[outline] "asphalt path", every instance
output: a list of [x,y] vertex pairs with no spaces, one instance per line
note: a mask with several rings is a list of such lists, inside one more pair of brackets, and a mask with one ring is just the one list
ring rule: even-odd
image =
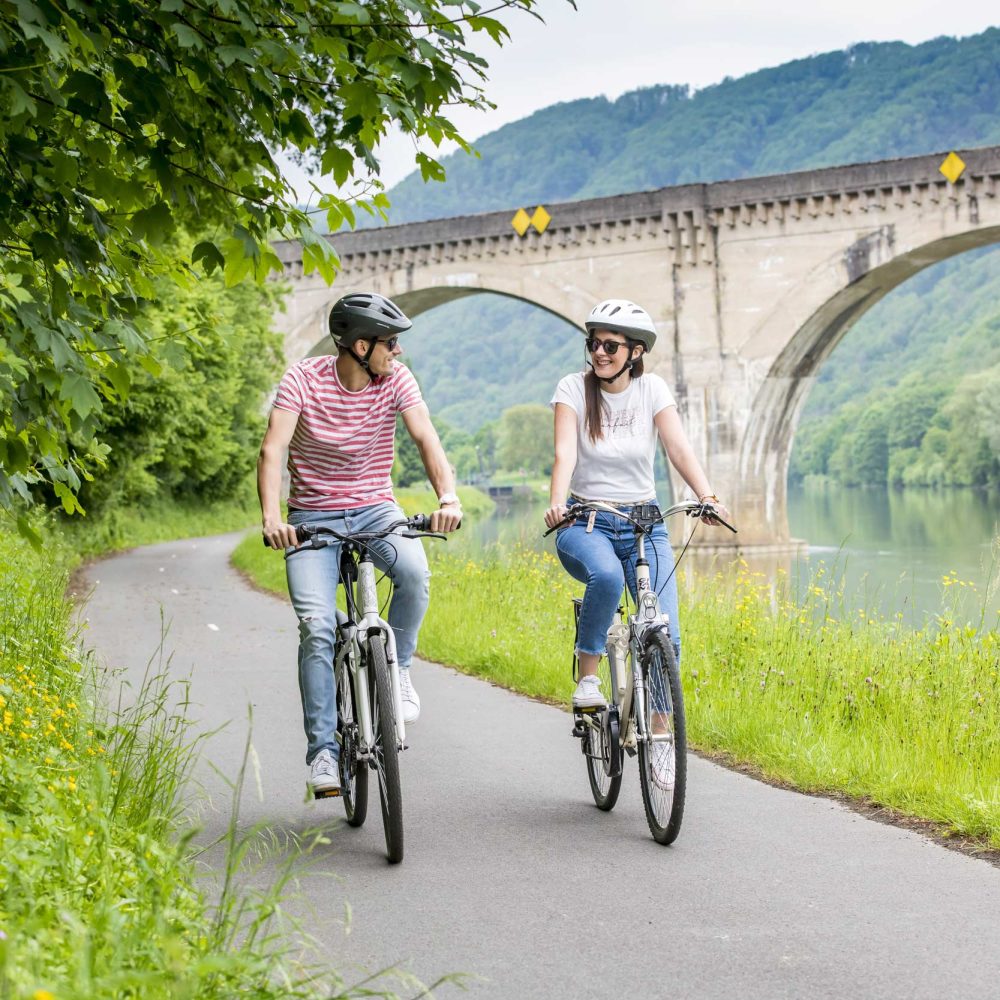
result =
[[[835,802],[780,790],[697,758],[690,758],[687,809],[679,841],[668,849],[653,843],[646,828],[634,760],[628,760],[619,804],[609,815],[593,807],[578,741],[570,737],[570,715],[437,665],[419,662],[412,668],[424,709],[401,759],[407,856],[400,866],[387,865],[376,792],[364,828],[344,825],[340,801],[305,802],[304,745],[296,677],[296,620],[288,603],[250,588],[227,563],[236,535],[152,545],[89,566],[84,643],[135,682],[150,661],[165,662],[172,677],[189,678],[193,717],[209,737],[190,794],[206,840],[227,828],[230,781],[241,767],[252,705],[252,742],[261,784],[251,777],[241,808],[241,824],[265,823],[280,838],[326,825],[330,839],[298,863],[300,898],[292,905],[318,943],[317,955],[352,980],[393,965],[429,984],[446,973],[467,973],[463,989],[446,982],[434,996],[485,998],[595,998],[627,996],[687,998],[987,998],[1000,996],[1000,868],[940,847],[916,833],[868,820]],[[244,874],[252,886],[270,877],[266,867]]]

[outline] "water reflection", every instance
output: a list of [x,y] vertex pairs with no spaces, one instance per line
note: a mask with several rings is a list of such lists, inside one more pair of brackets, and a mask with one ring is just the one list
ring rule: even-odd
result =
[[[995,627],[1000,610],[1000,595],[997,585],[1000,568],[1000,497],[970,490],[912,491],[798,488],[789,491],[788,506],[791,534],[808,542],[805,554],[743,552],[742,556],[750,570],[774,581],[785,573],[799,594],[820,566],[835,589],[842,584],[846,609],[876,611],[891,618],[900,612],[908,624],[921,625],[925,619],[953,609],[960,619]],[[542,538],[544,501],[520,502],[499,508],[493,516],[470,525],[460,543],[469,554],[482,545],[500,543],[554,551],[554,540]],[[704,553],[693,547],[685,558],[687,570],[701,580],[718,572],[733,572],[736,558]],[[676,517],[670,527],[675,550],[683,543],[692,523]],[[706,539],[708,529],[700,528],[698,538]]]

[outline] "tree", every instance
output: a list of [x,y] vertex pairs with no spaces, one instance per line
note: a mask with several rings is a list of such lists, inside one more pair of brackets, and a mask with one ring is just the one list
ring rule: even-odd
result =
[[[484,108],[485,61],[468,48],[467,35],[484,31],[500,44],[509,36],[506,27],[470,0],[107,0],[98,4],[22,0],[0,4],[0,323],[0,394],[11,403],[0,412],[0,506],[9,508],[16,493],[31,503],[33,484],[49,484],[68,511],[78,510],[78,487],[105,460],[106,448],[97,435],[104,406],[121,404],[129,392],[134,358],[155,370],[153,344],[136,319],[160,277],[185,281],[193,268],[223,271],[228,285],[281,268],[267,241],[277,235],[300,237],[306,266],[332,281],[338,258],[297,205],[271,154],[281,149],[300,153],[339,185],[369,177],[342,197],[327,194],[317,200],[331,230],[354,221],[355,203],[380,213],[387,205],[378,177],[377,144],[391,125],[436,145],[448,139],[468,148],[443,112],[450,104]],[[180,262],[169,253],[169,241],[184,224],[213,231]],[[445,171],[421,149],[414,154],[424,179],[442,179]],[[501,0],[501,8],[531,11],[537,0]]]
[[498,433],[497,460],[500,468],[509,471],[524,470],[531,475],[543,475],[550,471],[553,458],[553,418],[549,408],[539,404],[523,404],[506,409],[501,416]]

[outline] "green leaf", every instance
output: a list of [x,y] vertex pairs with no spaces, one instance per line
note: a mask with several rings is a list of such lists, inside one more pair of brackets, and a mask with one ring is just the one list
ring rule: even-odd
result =
[[444,167],[437,160],[422,152],[418,152],[416,156],[416,161],[419,167],[422,179],[426,182],[430,180],[437,181],[444,181],[446,176]]
[[59,394],[60,399],[68,401],[71,407],[80,417],[84,418],[101,409],[101,400],[86,376],[72,372],[64,376]]
[[324,151],[321,162],[321,174],[327,177],[332,171],[334,182],[339,186],[343,186],[351,175],[354,167],[354,158],[350,151],[341,147],[331,146]]
[[225,267],[225,258],[215,243],[210,241],[201,241],[194,247],[191,257],[193,265],[201,262],[206,274],[211,274],[217,269]]

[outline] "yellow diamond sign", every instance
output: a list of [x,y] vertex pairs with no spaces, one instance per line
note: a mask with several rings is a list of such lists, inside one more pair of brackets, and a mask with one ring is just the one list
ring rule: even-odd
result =
[[939,167],[940,172],[954,185],[965,170],[966,164],[956,153],[951,151]]
[[549,224],[551,217],[544,207],[539,205],[536,208],[530,220],[531,225],[536,229],[539,234],[543,233]]
[[531,219],[523,208],[520,208],[510,222],[518,235],[523,237],[528,228],[531,223]]

